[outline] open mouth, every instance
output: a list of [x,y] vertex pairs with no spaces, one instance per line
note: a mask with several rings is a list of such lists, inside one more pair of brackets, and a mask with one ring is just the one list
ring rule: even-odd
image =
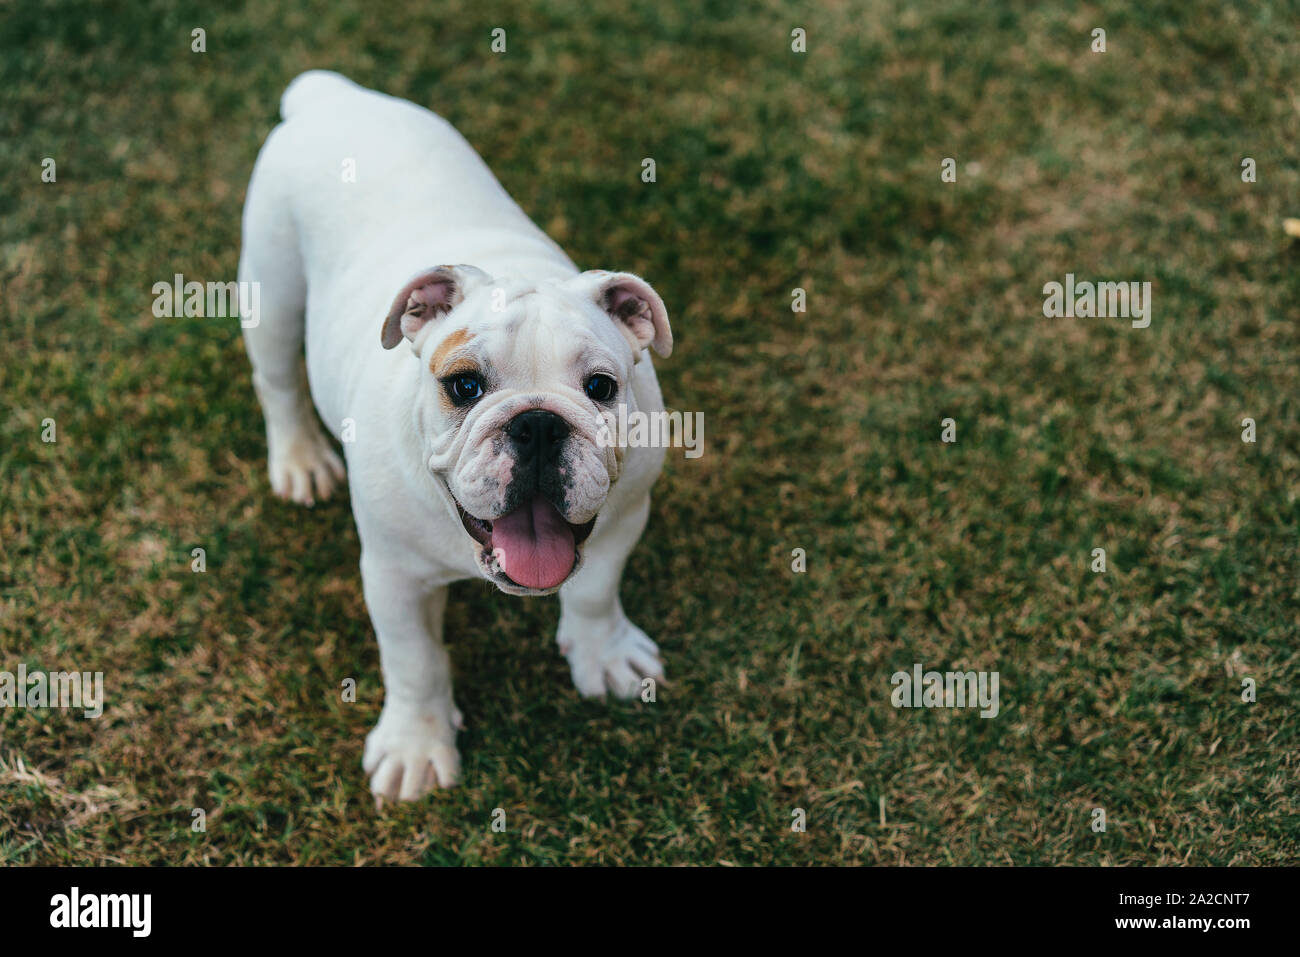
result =
[[578,548],[590,534],[595,524],[595,517],[580,526],[567,522],[552,503],[538,495],[491,522],[472,516],[456,501],[462,523],[468,534],[494,557],[503,574],[513,583],[524,588],[543,590],[557,587],[569,576],[578,560]]

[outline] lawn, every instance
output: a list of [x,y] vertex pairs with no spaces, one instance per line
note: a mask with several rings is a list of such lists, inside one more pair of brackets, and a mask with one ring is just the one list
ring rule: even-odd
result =
[[[1300,480],[1300,251],[1281,226],[1300,211],[1300,45],[1295,4],[1127,3],[630,3],[603,13],[582,2],[32,3],[0,7],[0,397],[0,667],[104,672],[104,715],[0,708],[0,864],[1274,864],[1300,861]],[[583,266],[643,274],[667,301],[677,349],[657,366],[669,407],[705,414],[704,455],[671,454],[623,591],[625,606],[663,649],[669,680],[651,704],[582,701],[554,644],[555,600],[514,600],[475,582],[453,587],[447,631],[465,729],[463,785],[413,805],[374,807],[359,762],[382,701],[377,650],[360,591],[357,538],[345,499],[303,510],[270,497],[263,429],[236,320],[154,317],[154,282],[235,279],[242,193],[287,81],[316,66],[436,109],[462,130],[525,210]],[[1001,712],[893,708],[890,675],[914,666],[999,672]],[[1044,316],[1044,284],[1077,279],[1151,282],[1151,322]]]

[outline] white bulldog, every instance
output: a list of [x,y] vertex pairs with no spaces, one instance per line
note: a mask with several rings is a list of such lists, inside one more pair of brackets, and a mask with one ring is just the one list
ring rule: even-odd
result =
[[239,281],[260,284],[260,314],[245,319],[245,341],[266,423],[271,485],[276,494],[307,505],[330,495],[345,470],[313,413],[312,404],[345,451],[361,552],[362,589],[378,637],[386,696],[379,722],[366,739],[363,764],[375,796],[408,800],[455,782],[460,771],[455,735],[463,720],[453,700],[449,659],[441,641],[449,583],[481,575],[510,595],[560,594],[559,644],[581,694],[634,696],[645,678],[663,678],[657,647],[625,614],[617,593],[623,568],[648,519],[650,489],[662,466],[663,448],[619,448],[607,440],[618,407],[658,413],[663,403],[647,347],[667,357],[673,342],[661,296],[636,275],[579,269],[516,205],[466,140],[444,119],[408,102],[367,90],[334,73],[311,70],[292,81],[281,101],[282,122],[269,135],[257,159],[244,206]]

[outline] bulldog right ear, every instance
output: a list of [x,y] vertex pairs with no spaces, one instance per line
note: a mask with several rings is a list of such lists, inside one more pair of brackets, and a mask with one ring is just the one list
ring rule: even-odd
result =
[[631,273],[589,270],[573,278],[570,283],[592,299],[617,323],[637,351],[636,358],[640,360],[641,350],[651,346],[658,355],[667,358],[672,352],[673,340],[665,306],[662,299],[646,281]]
[[491,278],[476,267],[464,265],[449,266],[444,265],[417,275],[405,284],[394,300],[382,328],[381,341],[384,349],[392,349],[405,338],[411,342],[428,322],[448,313],[465,298],[467,285]]

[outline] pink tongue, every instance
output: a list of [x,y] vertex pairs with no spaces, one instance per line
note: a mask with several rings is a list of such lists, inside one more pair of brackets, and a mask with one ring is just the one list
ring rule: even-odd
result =
[[492,522],[492,546],[502,570],[515,582],[527,588],[547,589],[560,585],[572,569],[575,559],[575,544],[572,531],[553,505],[539,497]]

